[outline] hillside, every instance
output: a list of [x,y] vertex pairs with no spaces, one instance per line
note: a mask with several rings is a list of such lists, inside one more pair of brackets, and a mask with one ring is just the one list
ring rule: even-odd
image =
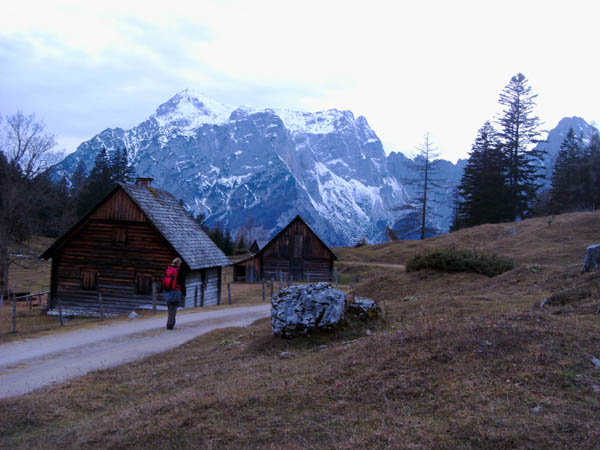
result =
[[[344,273],[362,275],[353,292],[379,300],[385,321],[363,325],[355,323],[333,335],[289,341],[272,338],[268,320],[260,321],[246,329],[221,330],[199,338],[174,351],[49,388],[16,399],[0,401],[0,447],[15,448],[81,447],[223,448],[599,448],[600,438],[597,425],[600,412],[600,370],[594,361],[600,357],[598,273],[580,274],[586,246],[600,242],[600,212],[528,220],[518,223],[480,226],[424,241],[403,241],[354,249],[335,249]],[[515,259],[517,268],[493,278],[468,273],[450,274],[427,271],[406,273],[402,268],[359,264],[365,262],[403,266],[412,256],[439,246],[493,252]],[[544,297],[563,292],[556,306],[538,308]]]

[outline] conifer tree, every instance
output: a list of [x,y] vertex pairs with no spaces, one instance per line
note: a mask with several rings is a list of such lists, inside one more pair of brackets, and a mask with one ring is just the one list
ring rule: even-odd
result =
[[78,217],[82,217],[86,212],[100,201],[109,191],[113,185],[113,180],[111,166],[106,149],[103,147],[100,152],[96,155],[94,166],[86,181],[79,197],[77,208],[77,213]]
[[433,189],[441,187],[442,180],[437,176],[439,172],[439,160],[435,159],[440,156],[429,133],[425,133],[423,143],[417,147],[417,153],[410,163],[411,172],[416,174],[414,178],[404,180],[405,183],[415,186],[417,195],[412,204],[394,208],[394,211],[408,211],[403,220],[403,226],[397,230],[404,234],[416,232],[420,240],[433,235],[437,232],[429,224],[431,221],[431,217],[435,215],[433,208],[435,201],[431,197]]
[[247,246],[245,241],[244,234],[245,233],[241,232],[240,231],[238,240],[236,244],[236,250],[240,252],[241,253],[246,251],[247,250]]
[[71,190],[70,195],[72,199],[76,202],[85,184],[86,180],[86,169],[85,164],[81,159],[71,177]]
[[515,220],[528,215],[536,198],[536,192],[539,187],[537,180],[543,176],[539,171],[543,152],[530,147],[539,141],[540,132],[538,131],[540,124],[539,118],[533,114],[537,94],[533,94],[526,78],[521,72],[511,78],[509,83],[500,94],[499,102],[504,108],[497,120],[500,129],[499,136],[502,145],[506,163],[507,196],[506,205],[510,214],[510,220]]
[[506,206],[505,161],[501,146],[496,133],[489,120],[478,130],[478,134],[474,143],[459,186],[459,203],[457,209],[457,218],[453,227],[472,226],[487,223],[496,223],[510,219]]
[[233,242],[231,233],[229,229],[226,229],[224,235],[223,241],[223,245],[222,249],[225,254],[229,256],[233,254],[234,248],[234,244]]
[[600,208],[600,133],[595,129],[585,150],[586,164],[587,168],[586,179],[586,193],[587,195],[589,208],[595,210]]
[[552,212],[557,213],[575,210],[580,208],[585,200],[586,195],[584,191],[585,177],[587,173],[585,166],[585,160],[582,150],[581,139],[576,136],[572,128],[570,128],[565,138],[561,144],[559,153],[554,168],[552,176],[552,183],[550,204]]
[[126,183],[131,181],[133,177],[133,167],[129,164],[128,159],[128,155],[127,150],[124,146],[122,149],[116,149],[113,154],[110,165],[111,167],[111,174],[113,182],[124,182]]

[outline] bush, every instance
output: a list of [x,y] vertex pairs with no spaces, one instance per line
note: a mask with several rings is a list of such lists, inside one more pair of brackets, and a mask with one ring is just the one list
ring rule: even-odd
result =
[[408,272],[426,269],[432,269],[444,272],[471,272],[483,274],[492,277],[514,268],[515,264],[511,259],[493,254],[489,254],[481,252],[451,249],[436,249],[425,255],[418,255],[411,259],[406,267]]

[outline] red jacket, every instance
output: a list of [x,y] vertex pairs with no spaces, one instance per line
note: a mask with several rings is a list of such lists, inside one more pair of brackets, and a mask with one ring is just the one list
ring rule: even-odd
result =
[[184,283],[183,283],[180,270],[178,268],[171,266],[169,266],[166,271],[166,277],[170,277],[175,281],[171,281],[171,284],[172,290],[182,290],[182,292],[185,296],[185,290],[181,288]]

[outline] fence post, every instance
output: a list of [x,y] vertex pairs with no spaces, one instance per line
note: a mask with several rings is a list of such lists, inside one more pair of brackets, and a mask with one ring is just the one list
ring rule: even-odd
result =
[[98,292],[98,302],[99,306],[100,316],[101,321],[105,320],[104,319],[103,305],[102,296],[101,292]]
[[231,283],[227,283],[228,297],[228,304],[231,305]]
[[17,314],[17,310],[16,312],[17,305],[16,294],[13,293],[12,315],[12,325],[11,332],[16,334],[17,330],[16,326]]
[[64,326],[64,323],[62,311],[62,305],[60,300],[61,299],[57,297],[57,304],[59,311],[59,321],[61,326]]
[[306,274],[307,282],[309,285],[310,283],[310,273],[308,270]]
[[32,310],[32,296],[28,296],[27,298],[27,302],[28,310]]
[[101,321],[105,320],[104,319],[103,305],[103,301],[101,292],[98,292],[98,301],[100,316]]
[[262,300],[264,303],[265,299],[265,281],[263,278],[262,283]]
[[194,308],[198,307],[198,285],[196,285],[194,291]]
[[270,294],[271,298],[273,297],[274,289],[274,281],[272,277],[270,280]]
[[157,310],[157,286],[156,282],[153,282],[152,285],[152,314],[156,314]]
[[201,286],[201,292],[200,307],[204,307],[205,295],[205,282],[203,282]]
[[0,307],[2,307],[3,303],[3,301],[4,295],[0,294]]
[[281,292],[282,288],[282,272],[283,271],[279,270],[279,289]]
[[334,270],[335,283],[336,287],[337,289],[338,287],[338,274],[337,270]]

